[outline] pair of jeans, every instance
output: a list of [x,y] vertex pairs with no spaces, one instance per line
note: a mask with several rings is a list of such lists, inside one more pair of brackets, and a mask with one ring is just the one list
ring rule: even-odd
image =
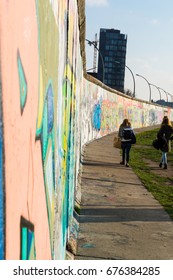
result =
[[125,164],[125,160],[127,164],[129,162],[129,158],[131,146],[131,143],[127,141],[128,142],[123,142],[121,143],[122,153],[122,160]]
[[167,152],[162,152],[161,163],[166,164],[167,164]]

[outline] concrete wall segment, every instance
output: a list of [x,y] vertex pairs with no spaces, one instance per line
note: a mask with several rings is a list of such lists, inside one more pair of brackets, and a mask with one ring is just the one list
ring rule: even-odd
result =
[[[35,134],[38,104],[38,75],[39,71],[38,66],[38,39],[35,1],[19,1],[17,6],[15,2],[1,1],[1,8],[3,11],[3,19],[1,23],[2,32],[1,45],[2,91],[3,99],[4,145],[5,155],[5,189],[6,211],[6,229],[5,233],[6,249],[6,259],[16,259],[20,258],[20,221],[22,216],[24,217],[35,225],[35,231],[34,233],[37,246],[37,259],[51,259],[50,250],[49,234],[47,219],[47,215],[42,166],[41,150],[40,143],[35,142]],[[26,98],[25,103],[21,104],[20,99],[25,93],[26,88]],[[20,9],[17,8],[20,4]]]

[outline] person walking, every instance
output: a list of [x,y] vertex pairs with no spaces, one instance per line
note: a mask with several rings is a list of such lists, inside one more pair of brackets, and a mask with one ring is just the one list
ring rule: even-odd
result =
[[[126,166],[127,167],[129,167],[130,151],[132,143],[132,138],[135,138],[135,135],[133,130],[131,126],[131,124],[128,119],[124,119],[122,124],[121,124],[119,128],[118,137],[120,137],[121,141],[122,157],[122,161],[119,163]],[[135,141],[136,143],[136,138]]]
[[168,164],[167,161],[167,153],[171,151],[171,141],[172,139],[171,134],[173,134],[173,126],[172,126],[170,121],[167,116],[164,116],[162,122],[160,129],[157,134],[157,138],[161,141],[159,142],[162,143],[161,147],[162,155],[161,160],[159,164],[159,166],[161,169],[163,164],[164,167],[162,168],[166,169],[167,169]]

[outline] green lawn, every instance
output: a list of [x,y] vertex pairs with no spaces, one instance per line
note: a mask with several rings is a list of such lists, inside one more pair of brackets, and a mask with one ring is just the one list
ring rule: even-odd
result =
[[[131,158],[130,164],[134,171],[146,187],[160,203],[164,208],[170,216],[173,221],[173,145],[172,150],[168,155],[168,170],[159,170],[158,166],[160,161],[161,155],[161,151],[156,150],[152,145],[152,142],[156,137],[158,129],[155,130],[139,133],[136,135],[137,139],[137,143],[132,147],[130,156]],[[151,168],[151,165],[156,167],[157,173],[154,168]]]

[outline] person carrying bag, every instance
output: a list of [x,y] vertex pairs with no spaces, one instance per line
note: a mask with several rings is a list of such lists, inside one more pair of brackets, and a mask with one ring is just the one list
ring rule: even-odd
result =
[[121,140],[122,157],[122,161],[119,163],[126,166],[127,167],[129,167],[130,154],[131,146],[136,143],[136,137],[134,132],[131,126],[131,124],[128,119],[124,119],[122,124],[120,125],[119,129],[118,136]]
[[159,166],[161,169],[163,164],[163,169],[167,169],[168,164],[167,161],[167,153],[171,151],[171,141],[172,139],[171,134],[173,134],[173,128],[167,116],[164,116],[160,129],[157,134],[157,138],[159,143],[160,143],[160,149],[162,152],[162,156],[159,165]]

